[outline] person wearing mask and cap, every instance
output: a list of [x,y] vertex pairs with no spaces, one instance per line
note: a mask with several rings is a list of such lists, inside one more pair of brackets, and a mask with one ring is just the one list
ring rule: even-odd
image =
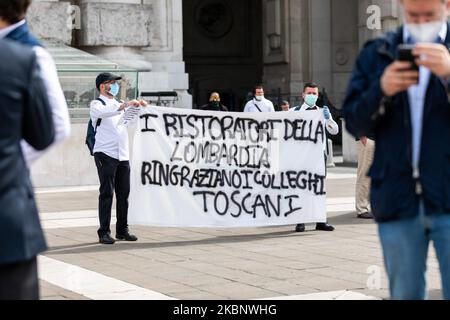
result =
[[244,109],[244,112],[275,112],[275,109],[273,103],[269,100],[267,100],[264,96],[264,88],[261,86],[256,86],[253,91],[254,98],[248,102],[247,103]]
[[215,92],[213,92],[210,96],[209,103],[201,107],[200,110],[214,111],[218,111],[227,112],[228,110],[229,109],[225,106],[221,104],[221,99],[219,93]]
[[[314,83],[306,83],[302,95],[304,102],[302,106],[298,106],[291,109],[292,111],[297,112],[305,112],[319,110],[317,103],[319,96],[319,90],[318,86]],[[324,126],[329,134],[333,135],[337,135],[339,132],[339,127],[337,123],[333,120],[331,113],[328,106],[323,106],[323,122]],[[327,223],[316,223],[316,230],[321,231],[334,231],[334,227]],[[327,142],[325,138],[323,143],[324,157],[325,161],[324,164],[326,169],[327,158],[326,153]],[[297,224],[295,231],[298,232],[305,232],[305,224]]]
[[122,103],[115,99],[121,90],[118,81],[123,78],[109,73],[102,73],[96,77],[96,87],[100,93],[99,98],[91,102],[90,107],[90,116],[93,124],[96,124],[96,128],[95,143],[93,151],[96,165],[100,182],[99,209],[99,215],[100,227],[98,230],[99,242],[103,244],[114,244],[115,240],[111,236],[110,224],[111,220],[111,213],[114,191],[116,195],[117,209],[116,239],[128,241],[137,241],[137,237],[129,233],[128,226],[128,200],[130,189],[130,176],[128,131],[125,126],[119,126],[118,124],[125,110],[129,106],[144,106],[145,102],[140,102],[135,100],[127,103]]
[[[426,281],[427,259],[430,243],[433,243],[440,269],[444,299],[450,300],[450,150],[449,146],[450,124],[450,25],[447,21],[450,11],[450,0],[399,0],[400,7],[405,23],[397,29],[365,44],[357,59],[349,84],[343,107],[343,113],[348,131],[356,138],[373,134],[376,143],[374,159],[368,175],[371,179],[371,208],[378,225],[378,231],[383,252],[385,266],[389,280],[391,300],[422,300],[427,298]],[[398,59],[399,46],[406,44],[412,46],[412,54],[416,66],[411,62]]]

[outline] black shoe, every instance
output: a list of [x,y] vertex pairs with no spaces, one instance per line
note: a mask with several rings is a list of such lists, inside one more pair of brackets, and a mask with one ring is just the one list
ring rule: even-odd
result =
[[107,244],[110,245],[115,243],[115,240],[109,235],[111,234],[106,234],[104,235],[99,237],[99,243],[103,244]]
[[296,229],[295,227],[295,232],[305,232],[305,224],[297,224]]
[[326,223],[317,223],[316,226],[316,230],[321,231],[334,231],[335,229],[334,227]]
[[116,235],[116,239],[118,240],[129,241],[133,242],[138,240],[138,238],[134,235],[131,234],[127,231],[122,233],[117,233]]
[[373,214],[369,212],[364,212],[366,213],[359,214],[358,213],[357,218],[364,219],[374,219],[374,218]]

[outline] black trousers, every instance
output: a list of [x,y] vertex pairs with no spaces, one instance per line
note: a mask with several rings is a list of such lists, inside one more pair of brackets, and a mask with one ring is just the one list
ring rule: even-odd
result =
[[0,264],[0,300],[39,300],[39,287],[37,269],[37,261],[35,257],[33,260],[9,264]]
[[111,213],[114,191],[116,195],[116,212],[117,218],[116,229],[116,233],[123,234],[128,228],[128,199],[130,191],[130,168],[129,161],[120,161],[110,157],[103,153],[95,153],[94,156],[100,182],[99,209],[99,215],[100,227],[97,234],[101,237],[106,234],[110,234]]

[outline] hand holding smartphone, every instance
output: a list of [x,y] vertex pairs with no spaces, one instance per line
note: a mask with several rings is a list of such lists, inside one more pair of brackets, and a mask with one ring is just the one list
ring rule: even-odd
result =
[[410,62],[411,66],[410,70],[419,71],[419,67],[416,63],[415,61],[417,57],[413,55],[412,50],[413,52],[414,45],[404,44],[402,44],[397,47],[397,60],[402,61]]
[[413,53],[413,46],[407,45],[400,45],[397,49],[397,60],[386,67],[380,80],[381,90],[386,97],[391,97],[401,92],[406,91],[412,86],[419,84],[419,68],[415,61],[416,57]]

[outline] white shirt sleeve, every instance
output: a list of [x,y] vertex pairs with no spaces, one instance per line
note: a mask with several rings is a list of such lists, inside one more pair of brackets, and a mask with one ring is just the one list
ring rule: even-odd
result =
[[21,142],[23,153],[28,166],[30,166],[53,146],[69,137],[70,133],[70,119],[67,104],[59,80],[55,64],[49,53],[41,47],[35,46],[34,49],[37,59],[37,63],[40,68],[40,72],[47,94],[52,113],[53,122],[55,129],[55,139],[51,146],[45,150],[41,151],[37,151],[24,141]]
[[103,105],[100,101],[96,100],[93,100],[90,105],[90,117],[94,123],[98,118],[107,118],[116,116],[121,114],[123,112],[118,110],[119,108],[120,107],[114,104],[110,105]]
[[333,135],[337,135],[339,132],[339,128],[338,124],[334,121],[331,115],[329,120],[325,120],[325,124],[326,130],[327,130],[329,134]]

